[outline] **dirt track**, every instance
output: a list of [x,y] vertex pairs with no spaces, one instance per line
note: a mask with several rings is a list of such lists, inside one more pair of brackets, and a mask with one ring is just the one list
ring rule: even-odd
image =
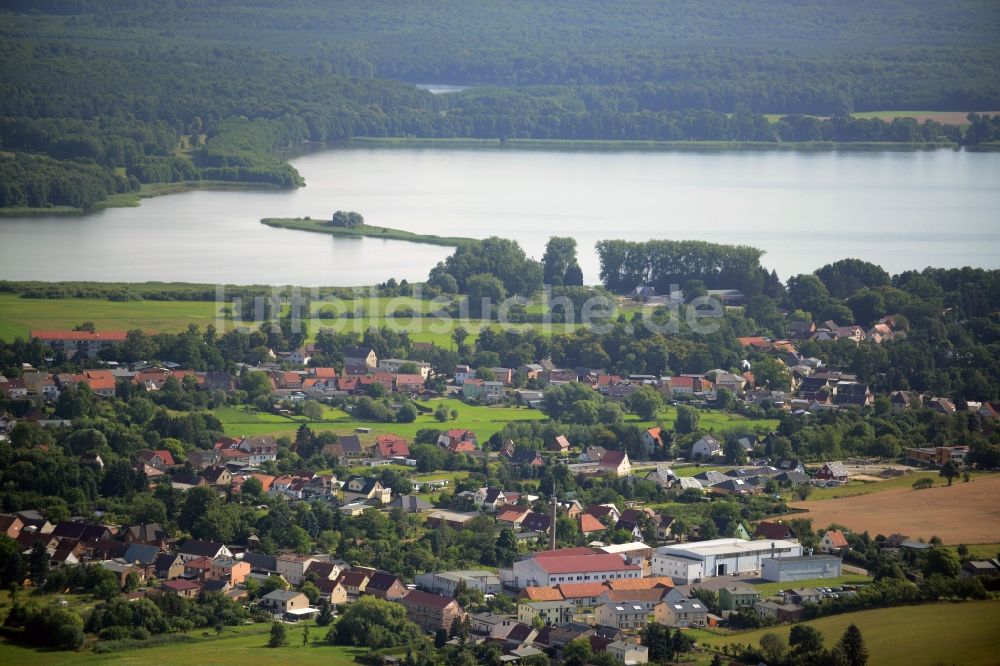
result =
[[802,502],[789,505],[795,508],[807,509],[809,513],[795,516],[812,518],[814,528],[822,528],[832,523],[844,525],[856,531],[868,531],[870,535],[900,533],[912,538],[938,536],[947,544],[1000,543],[1000,475],[978,477],[968,484],[957,480],[952,487],[941,486],[917,491],[905,487],[846,498]]

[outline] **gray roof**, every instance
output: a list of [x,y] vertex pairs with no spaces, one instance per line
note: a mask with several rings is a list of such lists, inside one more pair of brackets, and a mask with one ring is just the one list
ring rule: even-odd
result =
[[123,556],[124,559],[131,563],[136,562],[145,565],[154,564],[161,550],[155,546],[144,545],[140,544],[133,544],[128,547]]
[[302,594],[302,593],[297,590],[291,589],[293,590],[275,590],[268,594],[263,596],[262,599],[277,601],[286,601],[293,599]]

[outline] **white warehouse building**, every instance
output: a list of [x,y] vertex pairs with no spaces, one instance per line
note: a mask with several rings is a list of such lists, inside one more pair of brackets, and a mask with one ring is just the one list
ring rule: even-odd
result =
[[753,574],[762,571],[762,559],[802,556],[804,550],[800,544],[792,541],[767,539],[750,541],[737,538],[723,538],[668,546],[657,548],[651,560],[652,576],[669,576],[678,584],[689,584],[702,579],[716,576]]

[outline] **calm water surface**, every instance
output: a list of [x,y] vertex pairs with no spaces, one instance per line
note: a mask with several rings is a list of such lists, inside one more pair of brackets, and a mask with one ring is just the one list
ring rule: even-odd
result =
[[266,227],[257,222],[262,217],[327,216],[336,209],[360,211],[369,223],[420,232],[481,237],[494,234],[517,239],[529,254],[539,258],[550,234],[576,237],[587,283],[599,280],[593,243],[601,239],[699,239],[716,242],[750,244],[765,250],[764,262],[784,279],[840,258],[855,257],[877,262],[891,272],[931,265],[1000,268],[1000,154],[946,151],[806,153],[788,152],[605,152],[493,149],[344,148],[314,152],[292,160],[309,185],[292,192],[191,192],[145,200],[139,208],[110,209],[90,216],[0,219],[0,279],[170,281],[328,285],[367,285],[393,277],[418,280],[450,252],[448,248],[373,239],[346,239]]

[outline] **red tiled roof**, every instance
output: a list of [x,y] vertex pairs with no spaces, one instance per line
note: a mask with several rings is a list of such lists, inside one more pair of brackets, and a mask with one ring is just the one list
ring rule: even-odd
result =
[[613,571],[636,570],[639,566],[626,564],[621,556],[614,554],[593,554],[586,556],[545,558],[536,560],[538,565],[549,574],[559,574],[580,573],[592,571]]
[[603,583],[595,582],[587,582],[583,583],[563,583],[558,586],[561,593],[565,599],[592,597],[599,597],[608,589]]
[[416,590],[411,590],[400,600],[405,604],[415,604],[443,609],[456,601],[452,598],[438,595]]
[[564,599],[563,593],[557,588],[528,586],[524,588],[521,595],[522,597],[531,601],[560,601]]
[[602,531],[606,529],[603,523],[594,516],[587,513],[584,513],[577,516],[578,524],[580,531],[585,534],[598,531]]
[[829,530],[825,536],[829,537],[830,546],[834,548],[840,548],[847,547],[849,544],[843,532],[839,530]]

